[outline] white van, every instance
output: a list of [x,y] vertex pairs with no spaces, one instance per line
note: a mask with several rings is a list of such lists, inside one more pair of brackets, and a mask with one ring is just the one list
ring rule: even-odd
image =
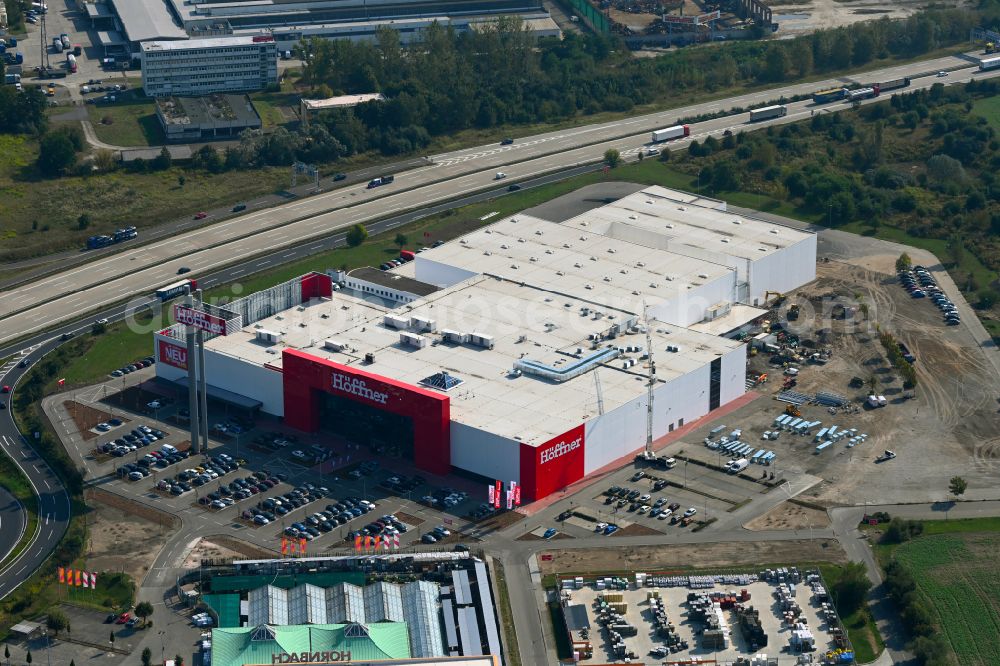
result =
[[508,176],[503,172],[497,172],[495,175],[494,179],[496,180],[500,180],[505,178]]

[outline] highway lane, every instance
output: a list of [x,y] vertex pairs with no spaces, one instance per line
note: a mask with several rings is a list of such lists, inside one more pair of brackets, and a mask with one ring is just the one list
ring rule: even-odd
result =
[[[783,95],[807,94],[819,88],[842,84],[850,79],[831,80],[795,85],[614,122],[553,132],[522,139],[509,146],[494,145],[467,149],[433,157],[436,164],[401,175],[394,184],[368,191],[362,183],[229,220],[146,246],[134,248],[0,294],[0,315],[2,320],[1,342],[66,319],[70,314],[90,310],[124,298],[129,294],[151,290],[172,280],[182,265],[200,271],[232,261],[232,257],[291,245],[399,211],[417,208],[461,194],[491,187],[494,170],[502,168],[512,180],[597,160],[608,146],[632,155],[646,144],[649,130],[676,122],[681,117],[764,102]],[[869,81],[972,65],[955,56],[860,74],[858,80]],[[673,149],[684,147],[688,141],[728,129],[752,129],[802,118],[804,113],[792,113],[786,118],[748,126],[743,114],[694,125],[691,139],[670,144]],[[939,81],[946,83],[967,80],[972,74],[967,70],[948,79],[927,79],[910,90]],[[792,106],[801,111],[808,103],[802,102]],[[842,108],[835,104],[821,108]]]
[[[0,444],[3,450],[26,475],[38,499],[38,527],[29,545],[0,572],[0,599],[5,598],[41,566],[54,550],[68,527],[71,509],[68,493],[55,473],[20,434],[15,426],[11,409],[0,410]],[[57,341],[53,340],[34,348],[26,349],[24,354],[18,354],[17,360],[27,359],[33,363],[58,346]],[[18,363],[8,367],[0,379],[0,383],[11,386],[16,393],[17,384],[27,370]],[[2,523],[17,519],[3,514]],[[5,504],[3,511],[7,515],[12,508]]]

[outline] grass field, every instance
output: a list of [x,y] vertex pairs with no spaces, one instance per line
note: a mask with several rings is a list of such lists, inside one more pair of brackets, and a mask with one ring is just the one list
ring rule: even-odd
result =
[[972,112],[986,119],[995,130],[1000,131],[1000,97],[994,97],[990,98],[982,99],[974,102]]
[[966,666],[994,666],[1000,663],[1000,644],[995,640],[1000,634],[1000,571],[995,564],[1000,549],[1000,535],[996,534],[996,525],[991,525],[988,532],[963,532],[962,528],[975,530],[979,528],[978,522],[954,521],[925,522],[925,529],[929,534],[898,546],[892,555],[912,573],[917,583],[918,591],[928,601],[941,632],[953,650],[955,661]]
[[27,516],[27,522],[22,537],[7,557],[0,561],[0,566],[11,561],[21,553],[33,536],[38,523],[37,506],[37,499],[26,476],[16,466],[6,453],[0,453],[0,477],[2,484],[21,504],[25,509]]
[[98,139],[109,144],[119,146],[148,146],[163,145],[165,137],[156,115],[154,103],[145,97],[133,97],[129,95],[122,101],[111,104],[90,104],[86,106],[88,115]]

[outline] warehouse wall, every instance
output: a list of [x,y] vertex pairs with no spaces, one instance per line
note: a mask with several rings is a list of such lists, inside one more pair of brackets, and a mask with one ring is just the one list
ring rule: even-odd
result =
[[207,384],[262,401],[262,411],[269,414],[280,416],[284,415],[284,397],[281,373],[210,349],[206,349],[206,378]]
[[765,291],[776,291],[782,293],[793,290],[816,279],[816,248],[817,236],[813,234],[793,245],[755,261],[751,267],[749,305],[763,304]]
[[520,481],[520,442],[496,435],[452,420],[450,426],[451,450],[451,462],[452,466],[493,479],[502,479],[506,483],[510,481]]
[[723,405],[743,395],[746,391],[747,345],[741,345],[722,357],[722,371],[720,400]]
[[708,308],[721,302],[733,302],[736,294],[736,279],[735,272],[730,272],[714,280],[655,303],[647,303],[650,316],[661,321],[683,327],[688,327],[705,319]]
[[[645,393],[631,401],[586,423],[585,473],[589,473],[619,458],[636,452],[645,445],[646,437],[647,403]],[[709,412],[709,364],[700,368],[658,386],[654,391],[654,407],[653,434],[654,440],[671,432],[670,426],[679,427],[681,418],[686,424]]]
[[417,254],[414,261],[414,276],[417,280],[443,288],[456,284],[476,275],[477,273],[428,259]]

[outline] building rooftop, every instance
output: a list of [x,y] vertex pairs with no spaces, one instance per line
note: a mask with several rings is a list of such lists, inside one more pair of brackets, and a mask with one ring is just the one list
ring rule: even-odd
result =
[[247,34],[232,36],[209,37],[193,39],[186,39],[182,41],[151,41],[143,42],[140,46],[144,53],[159,51],[180,51],[194,49],[219,48],[238,46],[251,46],[255,44],[273,43],[273,38],[269,36]]
[[176,23],[166,3],[162,0],[109,0],[114,7],[121,21],[124,30],[131,41],[141,42],[149,40],[186,40],[188,36],[181,26]]
[[652,186],[564,222],[566,226],[626,240],[646,246],[711,258],[712,254],[743,258],[752,261],[810,238],[813,234],[742,215],[726,212],[724,203],[656,186]]
[[273,664],[273,655],[324,652],[350,652],[352,661],[400,660],[410,657],[406,623],[397,622],[366,624],[346,624],[287,626],[262,625],[254,627],[212,629],[212,664],[220,666],[242,666],[250,664]]
[[167,125],[205,125],[215,123],[231,123],[235,122],[250,123],[258,122],[260,118],[247,95],[233,95],[213,94],[208,96],[192,97],[166,97],[155,100],[161,115]]
[[322,99],[303,99],[302,103],[308,110],[316,110],[332,108],[351,107],[370,101],[384,101],[385,97],[380,93],[367,93],[365,94],[345,95]]
[[409,293],[418,296],[427,296],[439,290],[437,286],[420,281],[401,273],[385,271],[370,267],[362,267],[348,272],[349,276],[391,289]]
[[[443,370],[462,382],[449,391],[452,420],[538,446],[599,413],[592,374],[558,383],[532,375],[512,376],[515,363],[525,358],[558,368],[592,353],[589,335],[603,332],[634,317],[628,311],[596,305],[591,301],[500,278],[476,276],[404,307],[392,310],[380,300],[365,299],[353,293],[335,292],[331,300],[315,300],[260,321],[226,337],[212,339],[205,344],[210,349],[260,365],[282,366],[281,349],[292,348],[414,385]],[[741,343],[654,321],[651,330],[658,378],[665,382],[704,366]],[[430,342],[420,349],[400,343],[400,332],[384,324],[385,314],[416,316],[433,319],[439,332],[444,329],[493,336],[493,349],[441,341],[438,334],[425,334]],[[646,370],[642,362],[629,369],[623,369],[624,357],[640,360],[641,353],[631,353],[591,370],[600,374],[604,409],[609,411],[644,393]],[[279,344],[266,344],[256,340],[256,327],[285,334]],[[619,336],[615,344],[645,347],[644,334]],[[325,347],[326,340],[336,341],[342,352]],[[363,364],[367,353],[375,355],[373,364]],[[669,345],[680,353],[665,351]]]

